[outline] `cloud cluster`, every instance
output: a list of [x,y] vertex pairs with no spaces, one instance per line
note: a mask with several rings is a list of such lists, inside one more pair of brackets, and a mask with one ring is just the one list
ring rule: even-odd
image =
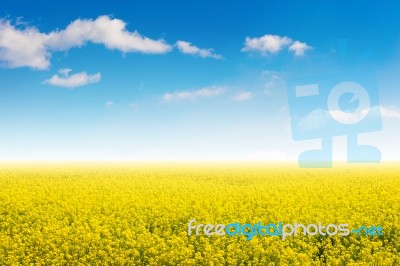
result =
[[13,68],[24,67],[29,67],[37,69],[47,69],[50,65],[49,61],[51,54],[45,43],[48,37],[46,34],[40,33],[35,27],[28,27],[24,29],[18,29],[8,21],[4,20],[0,20],[0,64],[5,67]]
[[194,100],[198,98],[210,98],[222,95],[226,92],[226,89],[222,87],[218,86],[213,86],[209,87],[205,87],[197,90],[187,91],[179,91],[171,93],[165,93],[163,96],[163,100],[167,102],[177,101],[188,100]]
[[296,41],[292,44],[290,45],[289,50],[293,52],[297,56],[303,56],[307,50],[311,49],[312,47],[303,42],[297,41]]
[[[125,21],[105,15],[92,19],[77,19],[73,21],[63,29],[54,30],[46,33],[26,24],[17,22],[13,24],[8,19],[0,19],[0,67],[14,68],[25,67],[42,70],[50,67],[51,56],[54,52],[67,51],[72,48],[81,47],[89,43],[101,45],[110,50],[117,50],[123,53],[129,53],[133,52],[151,54],[162,54],[170,51],[175,47],[167,43],[162,39],[151,39],[140,34],[136,31],[129,31]],[[276,35],[265,35],[258,38],[246,38],[245,47],[241,50],[247,52],[256,51],[262,54],[271,53],[277,53],[286,47],[297,56],[304,55],[311,47],[304,43]],[[61,69],[58,73],[43,82],[50,85],[69,88],[73,88],[93,83],[99,82],[101,78],[101,73],[90,75],[85,72],[77,73],[70,75],[71,69]],[[167,101],[193,100],[200,97],[208,98],[220,95],[225,92],[225,88],[213,86],[193,91],[186,91],[167,93],[162,98]],[[174,46],[182,53],[203,58],[223,59],[222,55],[215,53],[212,48],[200,48],[187,41],[178,40]],[[254,95],[250,92],[240,92],[231,98],[236,101],[243,101],[251,99]]]
[[206,58],[223,59],[223,57],[221,55],[217,54],[214,53],[212,48],[206,49],[200,48],[193,45],[189,42],[185,41],[177,41],[176,45],[179,51],[184,54],[188,54],[198,56],[202,58]]
[[67,50],[73,47],[79,47],[90,41],[95,44],[102,44],[107,48],[112,50],[114,49],[125,53],[132,52],[150,53],[159,54],[168,52],[172,49],[170,45],[166,44],[164,40],[155,40],[142,36],[137,32],[130,32],[126,30],[126,23],[119,19],[113,19],[108,16],[99,16],[96,20],[88,19],[78,19],[69,24],[65,30],[51,32],[47,36],[46,44],[50,49],[57,50]]
[[303,42],[298,41],[294,41],[290,38],[285,36],[283,37],[278,35],[266,34],[266,35],[259,37],[254,38],[246,37],[245,41],[245,45],[241,51],[244,52],[257,52],[263,55],[270,54],[275,54],[280,52],[284,48],[288,48],[289,51],[293,52],[296,56],[300,56],[304,55],[306,51],[313,48],[307,44]]
[[48,84],[54,86],[63,87],[72,89],[73,88],[99,82],[101,79],[101,75],[102,74],[98,73],[92,75],[88,75],[86,72],[82,72],[70,75],[68,74],[73,70],[69,69],[60,69],[58,73],[58,74],[53,75],[50,79],[44,81],[43,83]]
[[96,19],[78,19],[69,24],[64,30],[54,31],[47,33],[40,32],[37,28],[33,27],[18,28],[16,25],[12,25],[10,21],[4,20],[0,20],[0,65],[11,68],[28,67],[36,69],[47,69],[50,65],[51,53],[55,51],[65,51],[74,47],[80,47],[89,42],[103,45],[108,49],[113,49],[118,50],[124,53],[134,52],[160,54],[168,52],[173,48],[162,39],[155,40],[142,36],[137,32],[131,32],[126,29],[126,23],[119,19],[115,19],[108,16],[100,16]]
[[[0,66],[11,68],[28,67],[35,69],[49,69],[52,52],[65,51],[75,47],[81,47],[88,43],[103,45],[108,49],[121,51],[123,53],[129,53],[134,52],[150,54],[162,54],[170,51],[174,48],[162,39],[151,39],[140,34],[136,31],[128,31],[126,22],[122,20],[103,15],[95,19],[77,19],[73,21],[64,29],[51,31],[47,33],[41,32],[36,28],[17,23],[13,25],[9,20],[0,19]],[[288,37],[284,37],[269,34],[256,38],[246,37],[245,46],[241,51],[248,52],[258,52],[264,55],[268,53],[277,53],[286,48],[297,56],[301,56],[312,47],[303,42],[295,41]],[[206,58],[223,59],[222,55],[214,53],[213,48],[200,48],[187,41],[178,40],[175,45],[181,53]]]

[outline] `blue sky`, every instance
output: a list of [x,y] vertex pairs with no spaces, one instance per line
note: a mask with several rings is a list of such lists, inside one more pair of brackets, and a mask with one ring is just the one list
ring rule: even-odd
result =
[[[385,160],[400,159],[398,136],[400,132],[400,95],[398,85],[400,78],[400,4],[394,1],[380,6],[378,2],[348,1],[319,2],[315,1],[188,1],[103,1],[91,2],[71,1],[63,4],[47,1],[9,1],[0,7],[0,118],[0,159],[5,160],[122,160],[272,159],[296,159],[299,153],[310,148],[318,148],[318,141],[294,141],[291,134],[286,85],[289,80],[299,76],[311,76],[317,79],[332,72],[366,68],[374,70],[378,86],[384,130],[361,135],[361,141],[379,147]],[[340,138],[333,151],[339,159],[345,152]]]

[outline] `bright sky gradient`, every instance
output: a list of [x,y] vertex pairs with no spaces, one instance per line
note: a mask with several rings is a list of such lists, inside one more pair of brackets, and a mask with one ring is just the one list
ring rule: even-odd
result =
[[[379,147],[384,160],[400,159],[400,29],[400,3],[396,1],[378,2],[352,1],[204,1],[30,1],[24,0],[1,3],[0,15],[0,160],[232,160],[275,159],[296,160],[299,152],[320,146],[318,141],[294,141],[291,134],[286,89],[287,80],[302,73],[321,75],[326,71],[343,70],[359,65],[367,65],[376,70],[383,120],[383,130],[359,136],[362,142]],[[345,152],[343,139],[339,139],[334,146],[335,158],[342,158]]]

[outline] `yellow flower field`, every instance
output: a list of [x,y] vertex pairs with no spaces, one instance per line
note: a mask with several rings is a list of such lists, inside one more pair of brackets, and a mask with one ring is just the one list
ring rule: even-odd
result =
[[[340,165],[330,169],[299,169],[296,165],[251,163],[164,163],[154,164],[137,162],[108,164],[92,163],[58,164],[0,164],[0,265],[207,265],[400,265],[400,168],[394,164],[370,165],[366,166]],[[346,236],[289,236],[284,242],[280,237],[257,236],[247,242],[244,236],[188,235],[188,222],[195,218],[196,223],[227,224],[235,222],[254,224],[258,222],[273,223],[315,223],[334,224],[347,223],[350,227],[380,225],[383,229],[383,236],[350,235]]]

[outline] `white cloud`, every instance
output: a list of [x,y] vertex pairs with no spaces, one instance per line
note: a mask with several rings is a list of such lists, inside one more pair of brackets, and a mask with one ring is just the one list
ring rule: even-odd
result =
[[[340,119],[347,122],[347,121],[358,120],[367,115],[369,111],[373,113],[372,114],[376,115],[380,113],[381,117],[384,118],[400,119],[400,108],[393,106],[375,106],[369,109],[364,109],[360,110],[354,114],[350,114],[343,112],[342,112],[335,110],[331,112]],[[379,108],[379,113],[378,111]]]
[[283,37],[278,35],[267,34],[258,38],[256,37],[254,38],[246,37],[245,41],[245,45],[242,49],[241,52],[257,52],[263,55],[270,54],[275,54],[279,52],[284,48],[289,46],[288,50],[294,52],[296,56],[304,55],[305,51],[306,51],[312,48],[304,42],[294,41],[289,37],[283,36]]
[[276,35],[274,35],[268,34],[258,38],[254,38],[246,37],[245,42],[245,47],[241,50],[245,52],[250,52],[254,51],[259,52],[262,54],[271,53],[275,53],[279,52],[282,48],[290,44],[292,41],[291,39],[287,37],[283,37]]
[[294,43],[290,45],[289,50],[295,52],[293,53],[297,56],[303,56],[307,50],[311,49],[312,47],[303,42],[295,41]]
[[332,110],[331,113],[329,111],[322,109],[317,109],[311,112],[307,115],[299,120],[297,124],[297,128],[302,131],[309,131],[323,128],[327,126],[328,121],[332,119],[332,115],[345,123],[361,119],[369,113],[375,116],[379,114],[378,109],[382,118],[387,118],[400,119],[400,108],[392,106],[383,106],[379,107],[375,106],[368,109],[363,109],[359,110],[355,113],[349,113],[343,112],[339,110]]
[[[360,121],[367,115],[370,110],[368,109],[362,109],[352,113],[350,113],[344,112],[340,110],[334,110],[330,111],[330,115],[336,120],[343,124],[352,124],[356,122],[354,121]],[[375,106],[371,109],[374,110]],[[374,111],[374,115],[375,113],[377,111]]]
[[0,20],[0,64],[5,67],[11,68],[26,67],[30,67],[36,69],[47,69],[50,64],[49,60],[51,55],[44,43],[48,35],[39,32],[35,27],[27,27],[23,29],[18,29],[8,21],[4,20]]
[[92,75],[88,75],[86,72],[82,72],[70,75],[68,74],[73,70],[69,69],[60,69],[58,73],[58,74],[53,75],[50,79],[44,81],[43,83],[55,86],[63,87],[68,88],[73,88],[99,82],[101,79],[101,75],[102,74],[98,73]]
[[48,39],[46,40],[46,44],[50,49],[57,50],[67,50],[73,47],[79,47],[83,45],[87,42],[91,42],[97,44],[103,44],[109,49],[115,49],[125,53],[130,52],[155,53],[164,53],[168,52],[172,49],[170,45],[166,44],[164,40],[154,40],[141,36],[137,31],[129,32],[126,28],[126,24],[123,20],[117,19],[113,19],[108,16],[99,16],[96,20],[88,19],[78,19],[69,24],[65,30],[55,31],[48,34]]
[[212,48],[208,49],[204,49],[197,47],[193,45],[189,42],[183,41],[177,41],[176,46],[177,44],[178,49],[181,53],[195,55],[204,58],[208,58],[206,57],[217,59],[223,59],[223,57],[221,55],[217,54],[214,53]]
[[237,93],[232,97],[233,100],[238,101],[246,101],[252,99],[254,95],[253,94],[252,92],[246,91],[241,91]]
[[400,108],[392,106],[381,106],[380,110],[381,112],[382,117],[398,119],[400,119]]
[[310,131],[319,129],[324,128],[327,124],[328,119],[330,119],[330,116],[328,111],[323,109],[316,109],[311,112],[307,115],[305,117],[301,118],[297,124],[297,129],[301,131]]
[[186,91],[179,91],[171,93],[165,93],[163,96],[163,100],[167,102],[177,101],[188,100],[194,100],[198,98],[210,98],[222,95],[226,90],[225,88],[218,86],[212,86],[210,87],[205,87],[198,90]]
[[106,104],[107,107],[110,107],[114,106],[114,102],[112,101],[107,101]]
[[119,19],[114,19],[107,16],[100,16],[96,19],[78,19],[72,22],[63,30],[52,31],[48,33],[43,33],[34,27],[26,27],[26,25],[19,23],[13,26],[9,20],[0,20],[0,64],[8,68],[28,67],[36,69],[47,69],[50,65],[51,53],[55,51],[65,51],[74,47],[80,47],[89,42],[97,44],[103,44],[106,48],[118,50],[124,53],[134,52],[160,54],[168,52],[173,48],[162,39],[155,40],[142,36],[137,31],[131,32],[126,29],[126,23]]

